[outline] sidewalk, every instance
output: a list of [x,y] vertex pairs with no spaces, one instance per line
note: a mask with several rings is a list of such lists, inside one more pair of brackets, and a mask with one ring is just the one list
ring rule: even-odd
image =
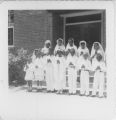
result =
[[59,95],[52,93],[30,92],[26,92],[25,85],[21,91],[20,87],[15,89],[18,92],[14,92],[14,90],[13,89],[8,92],[8,94],[7,94],[2,97],[1,96],[0,114],[3,119],[4,120],[96,120],[102,118],[102,120],[109,120],[109,116],[110,118],[112,115],[111,106],[110,106],[105,98],[102,99],[89,97],[84,97],[86,96],[81,97],[77,95],[71,95],[73,96],[65,95]]

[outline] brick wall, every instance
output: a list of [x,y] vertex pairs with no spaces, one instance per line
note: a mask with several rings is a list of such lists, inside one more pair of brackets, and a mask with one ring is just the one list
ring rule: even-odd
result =
[[53,15],[53,42],[52,43],[54,48],[56,44],[56,40],[59,38],[63,38],[63,17],[60,17],[60,15],[54,14]]
[[30,11],[32,12],[26,11],[15,11],[14,14],[14,46],[18,47],[22,47],[27,48],[31,50],[36,49],[34,48],[39,48],[43,47],[44,43],[45,40],[48,39],[52,40],[52,15],[46,11],[39,11],[39,13],[37,14],[30,14],[34,12]]

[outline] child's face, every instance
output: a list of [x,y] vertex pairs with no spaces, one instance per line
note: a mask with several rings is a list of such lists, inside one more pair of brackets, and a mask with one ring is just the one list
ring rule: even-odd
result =
[[63,45],[62,44],[62,40],[59,40],[58,43],[59,46]]
[[72,46],[73,46],[73,40],[69,40],[69,45]]
[[81,43],[81,48],[84,49],[85,47],[85,43]]
[[94,44],[94,49],[97,50],[99,49],[99,44],[97,43]]
[[38,54],[38,50],[35,50],[35,54],[37,57]]
[[50,48],[50,43],[47,43],[46,46],[48,48]]

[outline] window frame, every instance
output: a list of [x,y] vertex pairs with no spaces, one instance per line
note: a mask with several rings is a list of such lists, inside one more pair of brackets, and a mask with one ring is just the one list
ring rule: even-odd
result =
[[13,28],[13,45],[9,45],[9,44],[8,42],[8,47],[14,47],[14,26],[9,26],[8,29],[11,28]]

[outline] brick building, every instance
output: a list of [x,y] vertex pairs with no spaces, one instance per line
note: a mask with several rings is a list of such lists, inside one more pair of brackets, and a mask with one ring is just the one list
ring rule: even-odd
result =
[[102,43],[104,50],[106,45],[105,34],[105,11],[103,10],[13,10],[9,10],[9,34],[8,38],[9,42],[9,47],[22,47],[26,49],[32,50],[36,48],[40,48],[43,47],[44,43],[45,40],[50,39],[52,42],[53,49],[56,43],[56,40],[60,37],[64,39],[65,46],[69,37],[73,37],[75,40],[75,44],[78,46],[80,40],[84,40],[87,41],[89,49],[91,49],[91,47],[94,41],[98,41]]

